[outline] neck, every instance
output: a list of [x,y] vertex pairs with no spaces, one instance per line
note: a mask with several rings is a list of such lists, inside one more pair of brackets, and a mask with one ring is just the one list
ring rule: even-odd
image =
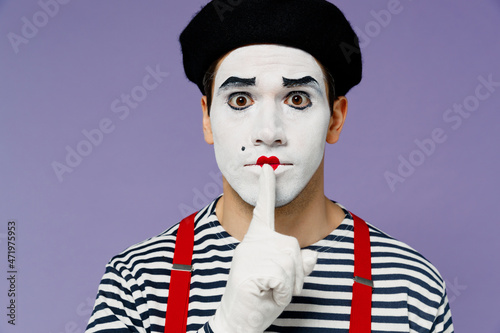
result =
[[[275,230],[282,234],[295,237],[298,241],[301,247],[306,247],[324,238],[330,233],[342,222],[344,215],[342,209],[330,201],[324,194],[323,161],[320,166],[302,192],[291,202],[284,206],[276,208],[275,213]],[[224,194],[217,204],[216,210],[217,216],[221,224],[228,233],[239,241],[241,241],[246,233],[251,220],[253,216],[253,206],[245,202],[241,198],[231,187],[223,176],[223,186]]]

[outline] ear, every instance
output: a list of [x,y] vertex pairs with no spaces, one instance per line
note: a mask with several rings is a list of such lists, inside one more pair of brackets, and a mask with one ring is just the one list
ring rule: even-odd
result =
[[203,113],[203,128],[204,138],[207,143],[212,145],[214,143],[211,125],[210,117],[208,113],[207,97],[204,95],[201,99],[201,105]]
[[348,106],[348,102],[345,96],[339,96],[334,102],[333,108],[333,112],[331,117],[326,138],[326,143],[333,144],[337,142],[339,138],[342,129],[346,118]]

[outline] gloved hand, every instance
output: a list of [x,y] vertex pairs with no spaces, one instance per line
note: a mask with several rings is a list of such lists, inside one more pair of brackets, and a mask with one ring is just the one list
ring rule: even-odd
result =
[[259,194],[257,202],[249,228],[243,240],[237,247],[234,254],[226,288],[219,307],[209,323],[215,333],[256,332],[262,332],[272,324],[290,302],[293,295],[297,295],[301,293],[304,281],[304,277],[311,273],[316,263],[317,252],[309,250],[301,250],[298,242],[295,237],[283,235],[274,231],[275,192],[275,175],[271,165],[265,164],[262,169],[259,181]]

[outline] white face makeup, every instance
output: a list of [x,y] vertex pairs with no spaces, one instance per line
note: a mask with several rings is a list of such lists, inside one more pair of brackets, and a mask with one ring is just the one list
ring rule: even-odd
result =
[[[262,168],[257,164],[268,163],[275,167],[276,181],[276,207],[286,205],[296,198],[310,180],[322,161],[330,118],[330,114],[323,72],[314,57],[299,49],[275,45],[253,45],[236,49],[226,56],[220,65],[214,80],[214,91],[210,114],[216,160],[222,173],[232,188],[249,204],[255,206],[258,193],[258,180]],[[265,160],[274,156],[278,158],[274,159]]]

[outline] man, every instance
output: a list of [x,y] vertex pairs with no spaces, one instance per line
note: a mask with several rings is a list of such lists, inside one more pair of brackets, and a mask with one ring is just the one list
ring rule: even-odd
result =
[[[206,142],[213,145],[217,162],[223,176],[223,195],[200,211],[194,219],[193,253],[189,255],[188,304],[171,300],[185,288],[173,280],[177,270],[185,270],[173,258],[184,237],[178,224],[161,234],[131,247],[111,260],[102,281],[87,332],[172,332],[179,318],[187,318],[179,325],[189,332],[320,332],[454,332],[444,282],[435,268],[414,250],[364,222],[324,196],[324,143],[332,144],[338,141],[347,113],[346,93],[361,80],[361,57],[357,38],[342,13],[333,5],[323,0],[244,0],[229,11],[221,11],[220,1],[211,2],[195,16],[180,37],[186,74],[202,90],[203,129]],[[166,316],[167,302],[169,311],[175,311],[175,317]]]

